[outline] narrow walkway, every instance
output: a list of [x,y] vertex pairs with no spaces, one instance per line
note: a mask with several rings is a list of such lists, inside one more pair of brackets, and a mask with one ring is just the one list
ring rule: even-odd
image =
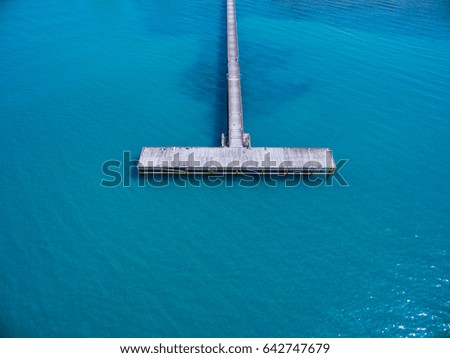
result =
[[236,15],[235,0],[227,0],[227,43],[228,65],[228,147],[244,147],[244,133],[243,124],[242,101],[240,77],[239,57]]

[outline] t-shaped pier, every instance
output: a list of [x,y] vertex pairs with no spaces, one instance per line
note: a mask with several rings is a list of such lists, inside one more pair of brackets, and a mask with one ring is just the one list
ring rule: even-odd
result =
[[227,45],[228,67],[228,135],[222,134],[222,147],[143,147],[138,164],[139,173],[144,174],[156,173],[161,174],[179,173],[224,174],[255,173],[310,174],[333,174],[336,167],[331,150],[327,148],[296,148],[274,147],[251,147],[249,134],[244,133],[238,43],[236,20],[235,0],[227,0]]

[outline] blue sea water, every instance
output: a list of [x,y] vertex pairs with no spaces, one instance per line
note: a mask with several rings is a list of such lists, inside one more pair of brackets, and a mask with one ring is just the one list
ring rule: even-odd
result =
[[90,0],[64,1],[0,0],[0,152],[2,157],[0,231],[0,337],[450,337],[450,164],[450,2],[446,0],[309,0],[237,1],[245,128],[252,135],[253,146],[305,146],[333,148],[336,160],[350,160],[339,172],[349,185],[286,187],[281,180],[275,188],[262,183],[252,188],[222,185],[212,188],[205,185],[180,187],[174,181],[163,187],[138,187],[135,174],[129,187],[105,188],[99,184],[105,177],[101,169],[105,160],[121,160],[125,150],[136,160],[143,145],[218,145],[226,124],[225,1]]

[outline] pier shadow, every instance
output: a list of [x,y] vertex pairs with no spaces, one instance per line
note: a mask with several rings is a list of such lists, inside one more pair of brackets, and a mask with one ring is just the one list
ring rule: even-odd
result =
[[[210,146],[219,146],[221,133],[227,132],[227,44],[226,1],[222,1],[220,7],[217,23],[212,35],[208,33],[206,28],[206,35],[203,40],[202,48],[196,61],[190,66],[187,69],[181,77],[182,86],[185,90],[184,93],[196,101],[203,102],[213,102],[213,107],[211,114],[212,121],[204,123],[212,128],[214,135],[211,139]],[[190,86],[185,86],[187,82]]]
[[132,184],[142,188],[165,188],[180,187],[196,189],[207,188],[213,189],[226,187],[227,188],[239,188],[249,189],[257,187],[265,186],[269,188],[278,188],[282,187],[289,188],[294,188],[303,187],[308,188],[333,187],[333,177],[322,175],[309,175],[303,174],[299,175],[289,174],[274,174],[268,175],[245,173],[247,174],[196,174],[150,174],[142,175]]

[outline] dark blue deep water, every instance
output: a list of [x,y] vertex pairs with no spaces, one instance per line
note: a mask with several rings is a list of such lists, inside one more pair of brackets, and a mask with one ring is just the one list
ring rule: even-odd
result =
[[307,0],[237,1],[245,125],[254,146],[305,146],[333,148],[336,160],[349,159],[340,172],[349,185],[286,187],[281,179],[275,188],[262,183],[253,188],[222,185],[181,187],[172,181],[165,187],[138,187],[135,173],[128,187],[102,188],[102,162],[121,159],[125,150],[136,160],[143,145],[218,145],[226,123],[225,1],[109,0],[0,0],[0,149],[2,164],[0,179],[0,336],[7,337],[284,337],[450,337],[450,2],[446,0]]

